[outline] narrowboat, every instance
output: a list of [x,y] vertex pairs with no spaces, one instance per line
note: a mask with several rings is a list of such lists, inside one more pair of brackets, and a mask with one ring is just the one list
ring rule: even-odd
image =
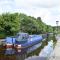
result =
[[[27,33],[17,33],[16,37],[7,37],[5,40],[6,44],[6,48],[13,48],[13,45],[16,49],[27,48],[36,44],[40,43],[45,37],[44,37],[41,35],[30,35]],[[46,36],[45,34],[44,36]]]
[[18,48],[26,48],[36,44],[42,41],[43,37],[42,39],[42,36],[38,35],[30,35],[26,33],[19,33],[17,38],[16,39],[15,44],[17,47]]

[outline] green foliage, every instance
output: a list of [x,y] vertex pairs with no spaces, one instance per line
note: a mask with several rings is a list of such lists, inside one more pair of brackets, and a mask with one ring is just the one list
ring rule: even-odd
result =
[[28,16],[24,14],[19,13],[21,14],[17,13],[9,14],[11,13],[7,13],[5,14],[0,15],[0,33],[2,31],[6,33],[4,34],[10,35],[14,35],[18,32],[20,31],[21,32],[26,32],[30,34],[39,34],[48,32],[52,32],[53,31],[52,27],[48,25],[48,27],[43,21],[42,23],[41,17],[33,18],[35,17]]
[[0,31],[3,31],[4,32],[5,30],[6,34],[14,34],[20,30],[20,25],[19,14],[17,13],[13,14],[5,13],[7,14],[2,14],[0,17],[0,29],[1,27]]
[[0,39],[2,39],[6,37],[6,36],[5,32],[0,32]]

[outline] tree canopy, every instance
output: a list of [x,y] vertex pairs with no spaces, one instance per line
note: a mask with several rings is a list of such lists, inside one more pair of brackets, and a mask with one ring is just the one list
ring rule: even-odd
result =
[[20,31],[21,32],[26,32],[30,34],[40,34],[48,32],[52,32],[53,30],[52,26],[48,25],[47,25],[43,22],[42,21],[41,17],[39,17],[35,18],[31,16],[27,16],[26,14],[18,13],[8,13],[0,15],[0,32],[5,32],[5,34],[11,35],[12,34],[13,35]]

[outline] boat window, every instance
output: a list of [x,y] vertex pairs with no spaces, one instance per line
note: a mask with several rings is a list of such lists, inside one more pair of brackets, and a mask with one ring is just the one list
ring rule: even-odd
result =
[[28,34],[18,34],[16,39],[17,41],[21,41],[28,40],[29,36]]
[[20,36],[17,36],[16,40],[19,41],[23,40],[22,39],[22,36],[18,35]]

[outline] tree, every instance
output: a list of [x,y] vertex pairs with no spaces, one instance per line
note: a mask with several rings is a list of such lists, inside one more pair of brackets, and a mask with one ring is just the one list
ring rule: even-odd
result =
[[30,34],[40,34],[48,32],[52,32],[53,29],[51,25],[50,27],[48,24],[48,28],[47,30],[47,25],[42,21],[41,17],[37,17],[37,20],[35,17],[24,15],[26,14],[19,13],[21,14],[17,13],[8,13],[0,15],[0,33],[2,31],[6,33],[8,35],[14,35],[18,32],[20,31],[21,32],[26,32]]
[[[5,13],[7,14],[2,14],[2,19],[0,19],[0,25],[2,28],[0,29],[4,28],[3,29],[7,34],[11,34],[12,33],[13,34],[20,30],[20,25],[19,14],[17,13],[13,14]],[[2,21],[1,22],[1,20],[2,20]]]

